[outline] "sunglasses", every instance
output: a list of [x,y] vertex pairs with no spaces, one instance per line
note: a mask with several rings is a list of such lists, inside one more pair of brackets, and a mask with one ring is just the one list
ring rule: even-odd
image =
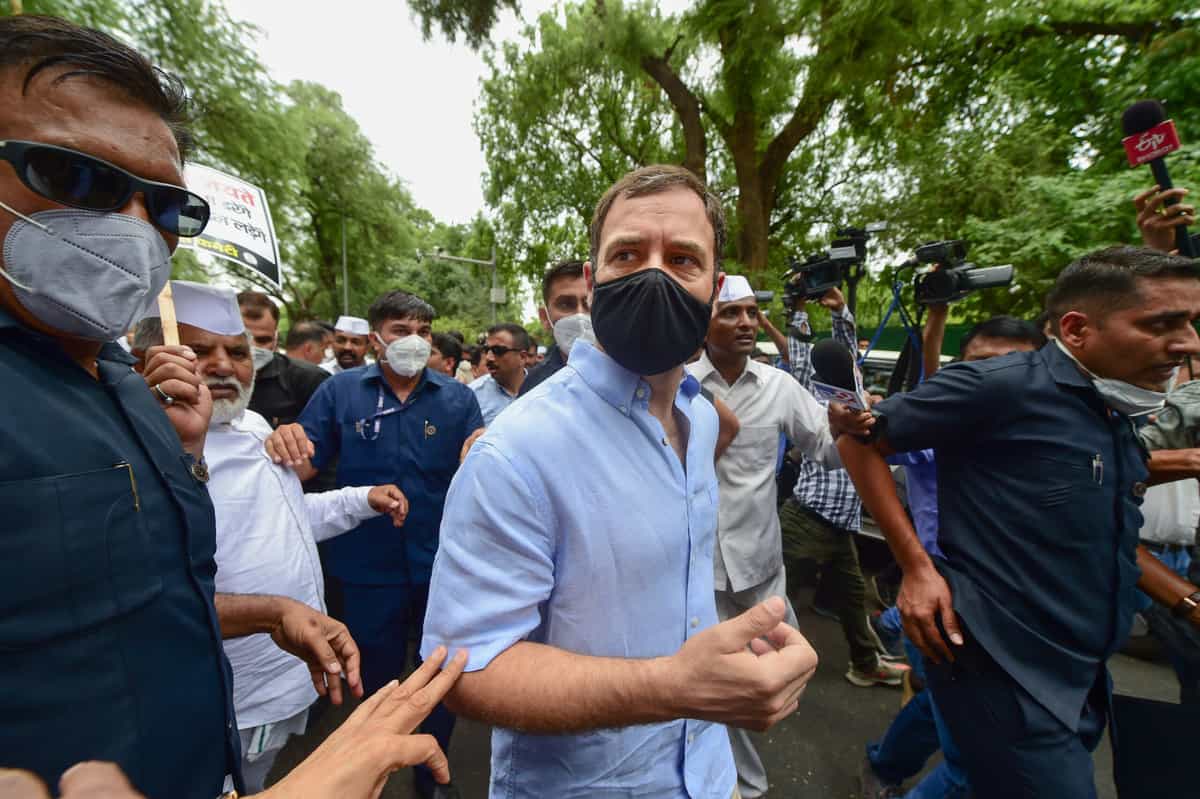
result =
[[201,233],[209,220],[210,210],[208,203],[200,196],[182,187],[145,180],[107,162],[78,151],[46,144],[18,141],[0,141],[0,159],[11,164],[22,182],[33,192],[56,203],[76,208],[110,213],[125,207],[135,193],[143,193],[152,221],[164,231],[183,237],[194,237]]
[[489,352],[497,358],[500,358],[511,352],[516,353],[524,352],[517,348],[511,348],[500,345],[483,346],[483,352]]

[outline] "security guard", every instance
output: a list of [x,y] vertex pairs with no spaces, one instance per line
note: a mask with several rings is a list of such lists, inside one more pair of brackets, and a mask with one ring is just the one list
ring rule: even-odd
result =
[[[484,424],[474,391],[426,365],[431,351],[433,308],[417,296],[398,290],[380,296],[368,310],[371,340],[379,358],[374,364],[337,373],[319,386],[297,424],[280,426],[268,441],[267,450],[280,461],[300,462],[302,480],[337,459],[337,486],[359,485],[377,479],[399,486],[409,502],[409,513],[401,530],[369,519],[354,530],[320,545],[330,611],[344,620],[362,649],[364,685],[372,693],[406,669],[409,633],[420,635],[446,495],[459,463],[463,445]],[[433,735],[448,752],[454,717],[440,705],[421,729]],[[454,796],[435,787],[428,769],[416,769],[417,796]]]
[[[1040,350],[947,367],[914,391],[881,402],[874,442],[864,443],[844,436],[838,441],[845,463],[905,573],[898,602],[910,638],[933,662],[928,671],[930,688],[963,755],[972,789],[982,799],[1017,796],[1074,799],[1094,796],[1091,752],[1099,744],[1109,713],[1111,683],[1104,663],[1128,635],[1142,564],[1144,585],[1160,576],[1136,551],[1148,460],[1129,419],[1161,408],[1161,390],[1185,355],[1200,350],[1192,324],[1200,315],[1200,282],[1193,262],[1150,250],[1122,247],[1088,255],[1064,269],[1046,303],[1057,325],[1057,339]],[[926,448],[937,450],[941,558],[932,560],[922,548],[897,499],[883,455]],[[1172,597],[1186,608],[1186,589]]]
[[214,595],[215,527],[202,451],[213,400],[195,372],[195,354],[181,346],[150,349],[143,377],[131,370],[132,359],[112,342],[153,306],[170,273],[170,256],[180,236],[198,236],[209,219],[206,201],[183,187],[182,160],[188,138],[180,124],[187,94],[180,83],[110,36],[51,17],[19,16],[0,18],[0,137],[0,199],[0,514],[0,650],[5,660],[0,698],[0,766],[30,770],[54,786],[67,768],[83,760],[112,760],[148,796],[211,799],[232,784],[239,788],[240,745],[232,707],[230,670],[222,650],[221,638],[268,632],[288,651],[307,660],[315,682],[340,701],[340,670],[360,696],[357,651],[345,627],[301,603],[279,597]]

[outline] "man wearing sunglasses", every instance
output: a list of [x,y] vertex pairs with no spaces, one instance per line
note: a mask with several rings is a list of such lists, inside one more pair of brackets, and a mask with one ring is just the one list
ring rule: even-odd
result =
[[0,386],[0,507],[6,516],[0,543],[0,648],[6,656],[0,696],[0,763],[32,771],[52,784],[77,761],[114,760],[146,795],[210,799],[239,781],[240,745],[232,707],[230,667],[222,651],[222,638],[271,631],[333,681],[344,670],[361,696],[346,650],[333,651],[320,624],[289,625],[270,598],[215,595],[215,530],[203,451],[214,398],[197,373],[195,352],[182,346],[149,349],[143,378],[131,370],[132,359],[112,342],[153,306],[170,273],[170,256],[181,236],[198,236],[208,219],[208,205],[183,187],[182,162],[189,140],[184,124],[186,92],[180,83],[110,36],[44,16],[0,18]]
[[470,386],[478,399],[485,426],[489,424],[517,398],[526,376],[527,351],[532,343],[529,334],[522,326],[514,323],[503,323],[494,326],[488,330],[484,353],[484,360],[488,373],[472,382]]

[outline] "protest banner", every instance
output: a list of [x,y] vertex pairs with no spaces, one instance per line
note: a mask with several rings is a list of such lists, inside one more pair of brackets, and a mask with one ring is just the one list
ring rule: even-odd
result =
[[262,189],[236,177],[206,166],[191,164],[185,167],[185,181],[188,188],[203,197],[210,204],[211,214],[208,225],[200,236],[180,240],[180,245],[240,264],[257,272],[278,288],[281,282],[278,246],[266,196]]

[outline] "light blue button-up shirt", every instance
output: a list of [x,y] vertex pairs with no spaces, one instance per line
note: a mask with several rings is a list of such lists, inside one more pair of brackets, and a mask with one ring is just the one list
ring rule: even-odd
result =
[[517,395],[511,394],[495,380],[491,374],[485,374],[468,385],[474,391],[481,410],[485,426],[490,426],[498,415],[516,400]]
[[[719,489],[713,459],[718,426],[715,410],[700,396],[697,380],[685,375],[674,404],[688,438],[685,471],[658,420],[648,411],[649,385],[585,342],[576,342],[566,367],[522,398],[522,413],[502,414],[472,450],[451,485],[441,532],[441,546],[435,562],[421,651],[425,658],[439,644],[471,650],[467,671],[480,670],[517,641],[529,640],[585,655],[643,659],[673,654],[692,636],[716,623],[712,563]],[[693,719],[557,736],[531,735],[499,727],[493,732],[491,797],[507,799],[594,797],[730,798],[737,780],[725,727]]]

